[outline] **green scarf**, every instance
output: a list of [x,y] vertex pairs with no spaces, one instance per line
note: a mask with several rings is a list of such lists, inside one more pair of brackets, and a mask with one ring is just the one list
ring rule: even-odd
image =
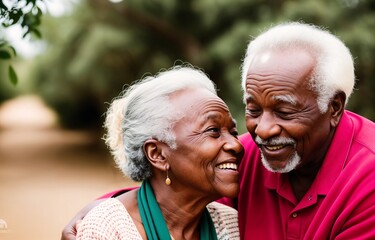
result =
[[[138,204],[141,217],[146,234],[148,239],[153,240],[171,240],[171,236],[168,229],[160,208],[157,203],[150,183],[146,179],[142,184],[138,191]],[[215,228],[207,208],[206,208],[201,217],[200,224],[200,240],[217,240],[217,237]]]

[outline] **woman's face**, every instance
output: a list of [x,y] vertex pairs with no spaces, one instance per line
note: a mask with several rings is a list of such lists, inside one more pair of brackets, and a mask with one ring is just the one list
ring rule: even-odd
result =
[[237,137],[236,123],[232,117],[226,104],[217,96],[205,89],[187,89],[176,93],[171,96],[171,100],[176,112],[182,114],[182,118],[175,123],[173,130],[175,134],[177,147],[176,149],[169,149],[168,157],[170,165],[169,176],[171,177],[173,186],[180,186],[190,191],[193,195],[206,196],[213,200],[222,196],[235,197],[239,191],[239,176],[237,168],[243,154],[243,148]]

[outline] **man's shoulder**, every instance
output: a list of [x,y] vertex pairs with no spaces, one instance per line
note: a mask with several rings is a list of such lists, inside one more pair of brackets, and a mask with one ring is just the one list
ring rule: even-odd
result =
[[250,162],[258,162],[254,160],[258,159],[260,156],[260,152],[258,147],[249,133],[243,133],[239,138],[240,141],[244,148],[244,154],[241,164],[243,166],[245,161],[247,166]]
[[239,139],[241,143],[244,147],[245,148],[245,152],[253,151],[255,149],[257,150],[258,148],[252,137],[249,133],[245,133],[241,135],[240,134]]
[[242,134],[239,136],[239,140],[242,141],[240,142],[244,144],[245,143],[253,142],[254,143],[252,138],[250,134],[250,133],[247,132]]
[[333,138],[328,152],[326,156],[326,161],[332,160],[336,162],[339,161],[342,165],[347,166],[349,163],[354,164],[362,164],[363,159],[375,159],[375,145],[373,144],[375,141],[375,123],[359,115],[349,111],[345,110],[340,122],[335,131],[335,134]]

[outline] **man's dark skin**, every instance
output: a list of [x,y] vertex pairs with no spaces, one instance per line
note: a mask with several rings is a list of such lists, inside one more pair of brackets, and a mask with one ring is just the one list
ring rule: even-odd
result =
[[[278,51],[266,51],[255,58],[249,67],[249,73],[247,77],[247,118],[246,125],[249,132],[254,138],[258,136],[263,139],[267,139],[277,136],[281,136],[283,132],[287,132],[293,139],[302,139],[301,144],[297,144],[297,148],[303,153],[302,162],[291,171],[288,172],[288,177],[293,188],[296,199],[300,201],[312,184],[323,162],[325,155],[328,150],[336,128],[344,109],[345,99],[345,93],[341,91],[337,92],[329,104],[327,112],[323,114],[319,111],[316,100],[318,95],[309,89],[307,80],[312,73],[316,64],[314,57],[307,50],[296,48],[292,50]],[[276,92],[281,96],[287,97],[292,92],[298,92],[300,97],[299,101],[306,104],[302,111],[291,110],[288,104],[283,105],[281,100],[275,101],[271,96],[271,92]],[[288,162],[289,158],[268,161],[272,170],[278,170],[285,169]],[[292,116],[296,120],[292,123],[281,120],[275,120],[275,115],[280,114],[288,115],[282,111],[289,112],[293,112]],[[326,123],[324,129],[315,128],[314,123],[311,119]],[[329,141],[322,142],[321,139],[328,139]],[[315,148],[310,148],[307,146],[315,146]],[[259,106],[264,106],[261,111]],[[262,116],[257,112],[263,112]],[[287,54],[293,55],[289,58]],[[264,61],[267,58],[271,60]],[[281,112],[279,114],[275,109]]]
[[[314,165],[314,172],[311,167],[307,174],[302,174],[304,178],[300,178],[298,172],[292,172],[288,174],[294,189],[295,194],[297,199],[301,199],[307,191],[314,179],[319,169],[320,165]],[[76,240],[77,226],[81,221],[84,217],[90,210],[101,202],[106,199],[97,199],[86,206],[75,215],[66,226],[63,230],[61,240]],[[333,108],[342,108],[344,102],[345,96],[344,92],[337,93],[332,101]],[[122,191],[114,195],[117,196],[123,193]]]
[[[319,171],[324,159],[325,155],[323,155],[319,161],[310,163],[306,165],[304,169],[297,169],[300,171],[291,171],[288,176],[293,187],[294,193],[299,202],[311,186],[313,182]],[[340,91],[340,92],[336,93],[334,97],[331,101],[330,105],[333,111],[338,113],[338,119],[340,119],[345,105],[345,96],[346,96],[344,92]],[[325,149],[325,152],[328,151],[330,144],[326,143],[326,146],[322,146],[322,149]],[[328,137],[332,139],[335,131],[332,129]]]

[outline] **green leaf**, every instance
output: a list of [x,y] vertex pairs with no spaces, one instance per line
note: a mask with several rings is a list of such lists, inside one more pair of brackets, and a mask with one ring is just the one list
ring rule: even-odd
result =
[[8,10],[8,9],[3,2],[4,1],[0,1],[0,9]]
[[35,16],[40,17],[41,17],[43,13],[41,9],[38,7],[37,8],[37,15]]
[[16,73],[13,67],[10,65],[8,69],[8,73],[9,77],[10,80],[13,85],[17,85],[18,81],[18,78]]
[[16,55],[17,57],[17,53],[14,47],[13,46],[9,46],[9,47],[12,51],[15,57]]
[[10,59],[11,57],[10,53],[9,52],[4,50],[0,50],[0,59]]
[[22,28],[26,29],[24,35],[23,33],[22,38],[24,38],[30,33],[30,29],[28,27],[24,27]]
[[31,29],[32,32],[40,39],[42,36],[39,30],[35,29]]
[[17,9],[12,9],[14,10],[9,13],[9,17],[12,21],[12,25],[13,25],[19,22],[19,21],[23,15],[23,12],[21,10]]

